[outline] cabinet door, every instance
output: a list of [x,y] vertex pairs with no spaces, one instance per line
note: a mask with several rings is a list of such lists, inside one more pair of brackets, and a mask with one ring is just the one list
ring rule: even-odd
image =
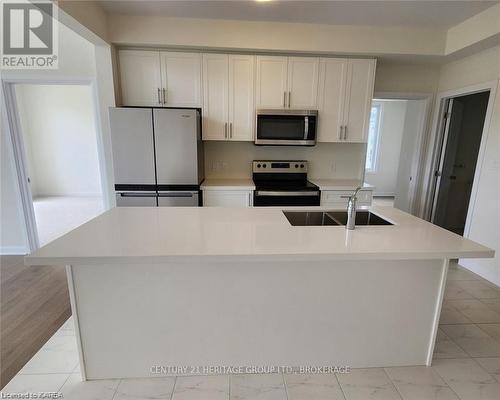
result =
[[157,106],[161,104],[160,91],[161,87],[160,58],[159,52],[149,51],[119,50],[119,65],[121,85],[122,99],[123,105],[128,106]]
[[201,107],[201,55],[197,53],[169,52],[161,52],[162,79],[163,87],[165,90],[165,105],[169,107]]
[[318,81],[319,58],[309,57],[289,57],[288,68],[288,91],[287,104],[288,108],[297,109],[317,109]]
[[255,116],[254,107],[255,61],[255,57],[250,55],[229,55],[229,118],[229,137],[231,140],[248,141],[253,141],[254,135],[254,124]]
[[349,59],[348,66],[347,92],[344,113],[344,141],[351,142],[366,142],[367,138],[371,105],[373,94],[375,67],[375,60],[357,59]]
[[318,126],[318,142],[337,142],[342,141],[342,137],[343,131],[340,129],[343,124],[343,111],[346,92],[346,86],[348,63],[348,59],[322,58],[320,62],[318,106],[319,111]]
[[228,118],[228,85],[229,81],[228,62],[228,55],[218,54],[203,54],[203,77],[204,83],[203,94],[203,140],[223,140],[228,139],[229,135]]
[[273,108],[278,109],[286,107],[287,85],[287,76],[288,58],[275,56],[257,56],[257,68],[256,91],[256,103],[257,109]]
[[252,205],[252,191],[242,190],[210,190],[206,191],[203,191],[203,205],[208,207],[212,206],[219,207],[248,207]]

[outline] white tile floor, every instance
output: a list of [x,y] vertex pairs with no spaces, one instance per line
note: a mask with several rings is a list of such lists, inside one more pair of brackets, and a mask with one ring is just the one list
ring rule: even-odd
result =
[[3,393],[45,392],[49,391],[58,392],[67,400],[136,400],[157,399],[180,400],[365,400],[373,399],[390,400],[500,400],[500,289],[472,273],[456,265],[451,265],[449,272],[441,323],[438,334],[432,367],[414,366],[407,367],[356,369],[347,374],[328,375],[282,374],[263,375],[187,376],[139,379],[106,380],[81,382],[80,378],[73,324],[71,319],[60,329],[4,389]]
[[38,235],[40,243],[42,246],[72,230],[103,212],[102,197],[86,196],[77,197],[61,196],[51,196],[49,197],[38,197],[33,200]]

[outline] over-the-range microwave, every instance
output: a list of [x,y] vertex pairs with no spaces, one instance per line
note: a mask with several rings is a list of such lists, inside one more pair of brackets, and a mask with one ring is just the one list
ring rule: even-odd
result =
[[316,133],[318,110],[292,110],[270,109],[261,109],[256,111],[256,128],[255,145],[280,145],[303,146],[313,146],[316,142]]

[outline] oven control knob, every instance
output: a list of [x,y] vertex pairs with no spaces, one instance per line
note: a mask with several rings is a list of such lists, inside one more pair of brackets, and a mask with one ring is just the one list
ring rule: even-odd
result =
[[261,164],[257,164],[257,168],[261,168]]
[[301,163],[300,168],[304,168],[304,164],[302,164]]
[[265,164],[263,164],[263,168],[266,168],[268,166]]
[[297,164],[295,164],[295,168],[298,168],[300,166]]

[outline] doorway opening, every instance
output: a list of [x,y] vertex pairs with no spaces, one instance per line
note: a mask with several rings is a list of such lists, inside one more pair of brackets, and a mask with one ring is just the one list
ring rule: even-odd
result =
[[440,138],[439,147],[438,167],[435,172],[435,183],[433,189],[433,197],[431,217],[432,222],[459,235],[464,235],[478,159],[490,94],[490,90],[478,93],[470,94],[447,98],[444,105],[444,121]]
[[418,213],[416,201],[422,154],[422,143],[427,124],[430,102],[432,97],[427,95],[388,95],[378,96],[372,101],[365,168],[365,182],[374,186],[373,199],[373,205],[393,206],[406,212],[414,214]]
[[91,219],[104,211],[101,177],[99,165],[94,97],[91,86],[83,84],[32,84],[18,83],[13,85],[13,94],[18,122],[18,139],[22,145],[22,161],[27,179],[29,195],[31,199],[38,245],[42,246]]

